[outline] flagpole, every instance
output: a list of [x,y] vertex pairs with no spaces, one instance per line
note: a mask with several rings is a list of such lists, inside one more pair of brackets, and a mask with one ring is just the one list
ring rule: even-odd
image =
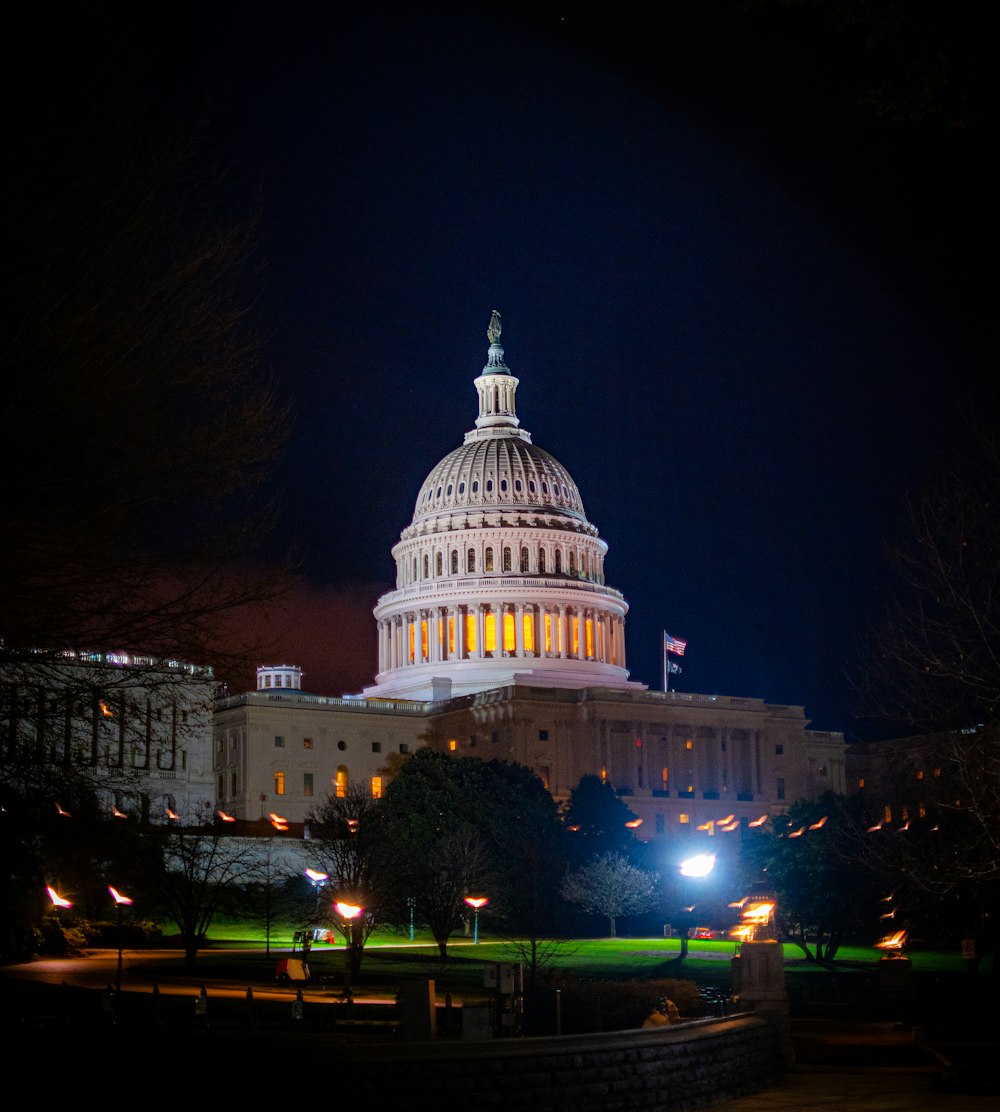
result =
[[663,659],[663,689],[665,693],[669,691],[669,686],[668,675],[669,677],[666,642],[666,633],[663,631],[661,642]]

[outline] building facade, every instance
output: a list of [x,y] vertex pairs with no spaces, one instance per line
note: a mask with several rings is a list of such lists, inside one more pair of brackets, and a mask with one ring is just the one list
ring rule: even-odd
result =
[[212,668],[118,652],[65,652],[4,653],[0,658],[0,777],[13,786],[62,782],[91,787],[108,808],[153,823],[167,822],[170,813],[183,817],[197,816],[214,807],[211,740],[215,684]]
[[519,383],[505,363],[496,311],[489,325],[487,363],[475,381],[479,414],[461,446],[447,454],[420,485],[412,518],[393,550],[397,585],[375,605],[379,668],[375,684],[356,696],[328,697],[302,692],[298,670],[286,665],[259,669],[257,691],[220,700],[216,705],[213,752],[219,804],[241,819],[258,819],[273,811],[298,823],[330,792],[342,794],[358,783],[377,796],[405,756],[422,745],[457,755],[514,761],[534,770],[557,800],[566,800],[583,775],[595,774],[613,786],[642,820],[637,836],[649,839],[691,829],[734,829],[786,808],[794,799],[845,789],[843,735],[809,730],[803,707],[770,705],[759,699],[651,691],[630,679],[626,664],[624,596],[605,582],[606,543],[586,517],[581,496],[568,471],[521,429],[514,400]]

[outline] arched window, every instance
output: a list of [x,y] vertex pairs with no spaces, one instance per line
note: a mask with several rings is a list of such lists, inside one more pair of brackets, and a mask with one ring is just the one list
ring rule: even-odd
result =
[[412,580],[415,581],[418,576],[418,561],[416,556],[414,556],[412,562]]
[[508,547],[503,547],[503,572],[510,572],[512,569],[512,558],[511,549]]
[[575,552],[571,550],[569,556],[569,569],[571,575],[576,575],[577,570],[576,557]]
[[450,573],[457,576],[459,568],[459,555],[457,550],[452,550],[450,564]]
[[458,492],[462,496],[465,492],[465,488],[466,484],[463,480],[459,485]]
[[529,480],[528,486],[529,492],[533,494],[536,490],[536,485],[534,480]]
[[515,479],[514,486],[515,491],[520,492],[522,491],[522,481],[519,479]]
[[506,478],[500,480],[500,488],[502,492],[506,492],[508,488],[508,482]]
[[476,561],[475,558],[475,550],[469,547],[467,554],[467,572],[471,573],[475,572]]
[[562,563],[561,550],[557,549],[555,553],[555,573],[560,574],[562,571]]
[[527,547],[522,547],[520,563],[522,573],[527,573],[529,570],[529,552]]
[[472,484],[472,493],[478,493],[479,489],[479,481],[475,480]]
[[486,483],[486,492],[490,494],[493,490],[493,479],[488,479]]
[[443,560],[442,553],[438,552],[435,558],[435,576],[440,577],[443,573]]
[[484,570],[491,573],[494,569],[493,551],[492,547],[487,547],[484,554]]
[[423,558],[423,576],[425,579],[429,578],[429,557],[426,553]]
[[546,553],[544,549],[540,547],[539,552],[539,559],[538,564],[540,573],[544,574],[546,571]]

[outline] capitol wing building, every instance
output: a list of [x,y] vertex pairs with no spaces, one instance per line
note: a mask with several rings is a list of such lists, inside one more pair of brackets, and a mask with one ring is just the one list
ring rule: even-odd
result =
[[557,799],[565,799],[586,773],[608,781],[642,820],[637,836],[645,838],[752,822],[788,806],[794,799],[845,789],[843,735],[809,730],[803,707],[769,705],[764,700],[652,691],[628,678],[625,641],[626,599],[605,581],[606,544],[586,515],[581,495],[569,472],[522,429],[516,411],[517,380],[506,364],[498,312],[489,321],[487,363],[475,381],[479,414],[461,446],[445,455],[419,488],[412,520],[393,549],[397,587],[377,600],[378,675],[362,694],[337,698],[305,693],[295,665],[260,667],[256,691],[217,701],[214,730],[214,765],[219,806],[242,819],[256,820],[273,812],[298,823],[330,792],[342,794],[358,782],[378,796],[401,757],[423,746],[460,755],[511,760],[533,769]]

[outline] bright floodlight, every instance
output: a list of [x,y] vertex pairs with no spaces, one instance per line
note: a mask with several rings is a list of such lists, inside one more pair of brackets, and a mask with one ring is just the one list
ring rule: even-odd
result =
[[699,854],[685,860],[680,865],[680,874],[688,877],[705,877],[713,870],[716,858],[714,854]]

